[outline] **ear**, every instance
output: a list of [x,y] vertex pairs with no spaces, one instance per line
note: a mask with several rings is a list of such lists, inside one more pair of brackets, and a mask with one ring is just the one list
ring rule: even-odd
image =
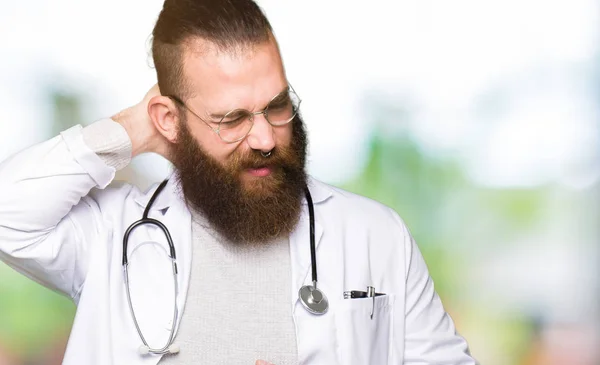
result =
[[171,98],[163,96],[155,96],[148,102],[148,113],[157,131],[171,143],[175,143],[177,136],[179,120],[179,111],[175,103]]

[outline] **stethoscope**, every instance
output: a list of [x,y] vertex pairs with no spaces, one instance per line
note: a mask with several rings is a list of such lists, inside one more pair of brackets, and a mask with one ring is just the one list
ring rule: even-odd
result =
[[[173,343],[175,334],[175,326],[178,315],[177,297],[178,293],[177,278],[177,268],[175,247],[168,229],[164,224],[157,220],[148,217],[149,211],[154,202],[167,183],[168,179],[160,184],[150,199],[141,219],[131,224],[125,232],[123,239],[123,256],[122,261],[127,299],[130,310],[136,329],[143,344],[138,348],[138,352],[142,355],[150,354],[157,354],[178,353],[180,349],[179,346]],[[131,299],[129,283],[127,249],[129,237],[134,229],[145,224],[150,224],[159,228],[165,236],[169,245],[170,257],[172,264],[175,300],[173,314],[173,319],[168,341],[164,347],[157,349],[149,346],[139,326],[132,303]],[[300,288],[298,294],[299,299],[305,309],[312,314],[319,315],[326,313],[329,305],[327,298],[323,292],[317,286],[317,269],[316,258],[314,205],[308,188],[306,186],[305,191],[305,197],[308,204],[310,232],[310,240],[312,275],[312,285],[305,285]]]

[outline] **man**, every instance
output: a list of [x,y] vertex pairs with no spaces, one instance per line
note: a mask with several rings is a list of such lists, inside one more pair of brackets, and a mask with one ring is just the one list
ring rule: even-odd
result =
[[[277,43],[268,20],[252,0],[166,0],[153,32],[153,55],[159,82],[139,104],[82,129],[79,125],[52,139],[14,155],[0,165],[0,259],[40,283],[70,296],[78,306],[64,364],[437,364],[474,364],[463,338],[457,334],[436,293],[421,254],[398,215],[381,204],[318,182],[305,174],[307,138],[299,111],[301,100],[286,77]],[[116,173],[136,156],[148,152],[158,153],[173,162],[175,173],[165,182],[144,193],[129,185],[109,186]],[[155,220],[127,229],[143,216]]]

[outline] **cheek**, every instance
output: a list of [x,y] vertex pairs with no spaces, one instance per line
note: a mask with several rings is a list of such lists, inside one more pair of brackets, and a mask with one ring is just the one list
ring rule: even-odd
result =
[[226,164],[227,160],[237,147],[237,144],[228,144],[223,142],[217,134],[207,128],[197,130],[192,132],[196,141],[204,151],[222,165]]
[[274,128],[274,134],[276,141],[276,145],[285,146],[289,146],[291,142],[292,136],[292,123],[288,123],[287,125],[279,127]]

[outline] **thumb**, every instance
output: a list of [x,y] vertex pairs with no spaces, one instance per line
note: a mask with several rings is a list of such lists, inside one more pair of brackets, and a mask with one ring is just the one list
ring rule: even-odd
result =
[[257,360],[255,364],[256,365],[275,365],[273,364],[272,364],[266,361],[262,360]]

